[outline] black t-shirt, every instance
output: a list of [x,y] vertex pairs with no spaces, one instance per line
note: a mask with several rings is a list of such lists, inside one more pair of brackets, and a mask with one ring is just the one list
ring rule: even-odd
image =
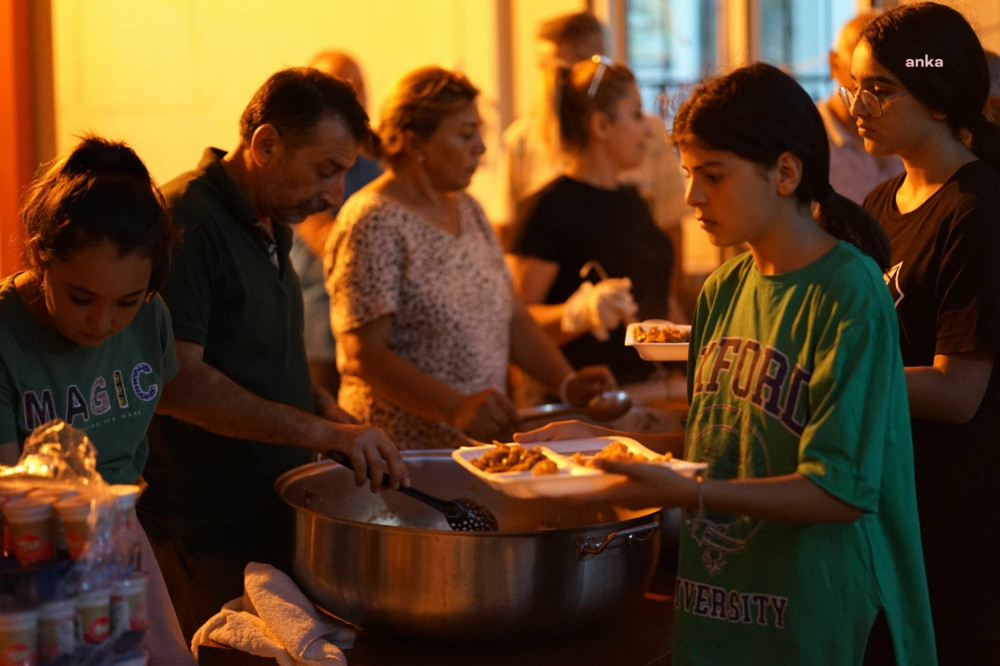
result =
[[[883,224],[891,244],[891,267],[885,278],[896,304],[904,366],[931,366],[936,355],[1000,350],[1000,173],[979,160],[962,166],[942,187],[916,210],[902,215],[895,206],[895,196],[905,173],[878,186],[866,197],[865,208]],[[1000,578],[997,567],[985,563],[992,557],[990,532],[1000,516],[995,488],[1000,481],[1000,363],[998,358],[979,411],[968,424],[952,424],[912,418],[918,501],[936,624],[953,611],[966,623],[982,623],[982,631],[964,623],[959,634],[995,632],[1000,616]],[[978,608],[971,620],[968,612],[973,606]],[[969,584],[982,588],[975,593]]]
[[[274,229],[279,264],[276,269],[259,234],[252,227],[254,213],[220,162],[221,152],[208,149],[197,170],[178,177],[162,188],[171,214],[186,232],[168,280],[161,293],[169,308],[176,338],[204,345],[204,361],[259,397],[312,411],[313,394],[304,347],[301,286],[288,258],[292,230],[278,223]],[[157,415],[149,428],[150,456],[144,475],[150,486],[141,499],[142,518],[153,540],[178,534],[209,548],[240,548],[240,541],[264,543],[284,538],[285,511],[272,486],[282,472],[309,461],[309,453],[303,449],[223,437],[167,416]]]
[[[509,251],[516,255],[529,256],[558,264],[558,273],[545,299],[546,304],[563,304],[579,287],[582,281],[578,271],[590,260],[598,261],[610,277],[629,277],[633,285],[632,294],[639,308],[639,319],[666,318],[669,306],[670,279],[673,263],[673,248],[670,239],[657,228],[648,207],[635,188],[624,186],[611,190],[596,187],[562,175],[521,203]],[[592,364],[608,364],[620,382],[625,383],[646,379],[653,371],[653,365],[640,359],[634,350],[624,346],[625,325],[611,332],[609,341],[601,342],[588,333],[562,346],[563,351],[574,368]]]

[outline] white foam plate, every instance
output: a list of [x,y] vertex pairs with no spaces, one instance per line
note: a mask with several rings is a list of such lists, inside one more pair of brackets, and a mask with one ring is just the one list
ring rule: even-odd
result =
[[636,329],[640,327],[661,326],[668,325],[690,334],[691,325],[675,324],[662,320],[647,320],[642,322],[632,323],[627,326],[624,345],[634,347],[642,359],[649,361],[688,361],[689,342],[665,343],[636,342],[634,336]]
[[[579,452],[585,455],[594,455],[616,440],[622,442],[629,451],[649,458],[659,455],[630,438],[614,436],[607,437],[567,440],[539,443],[542,452],[558,466],[557,474],[533,475],[531,471],[487,473],[474,466],[471,461],[494,449],[494,445],[486,445],[462,448],[452,451],[453,458],[462,466],[492,488],[512,497],[525,499],[586,494],[603,490],[625,479],[622,475],[607,473],[597,469],[575,464],[571,460],[572,453]],[[695,472],[706,467],[706,463],[693,463],[677,459],[653,464],[662,464],[685,476],[693,477]],[[533,448],[536,444],[528,444],[526,448]]]

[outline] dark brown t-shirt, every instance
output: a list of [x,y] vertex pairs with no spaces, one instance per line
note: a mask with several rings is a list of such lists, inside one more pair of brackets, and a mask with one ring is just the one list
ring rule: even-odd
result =
[[[985,162],[977,161],[962,166],[933,196],[911,213],[899,213],[894,197],[905,176],[895,177],[871,191],[864,207],[883,224],[891,244],[891,267],[885,278],[896,304],[904,366],[931,366],[935,356],[1000,350],[1000,174]],[[912,418],[918,502],[933,612],[939,642],[958,639],[995,641],[1000,611],[1000,569],[988,563],[995,559],[990,535],[1000,516],[995,488],[1000,479],[1000,363],[994,362],[992,377],[978,411],[969,423],[955,424]]]

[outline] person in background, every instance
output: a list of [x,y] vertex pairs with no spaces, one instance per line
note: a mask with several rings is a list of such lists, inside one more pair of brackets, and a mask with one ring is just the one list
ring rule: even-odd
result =
[[[642,162],[650,136],[634,76],[628,68],[602,57],[595,57],[560,70],[555,98],[560,106],[553,109],[566,159],[563,174],[524,200],[508,246],[510,267],[516,292],[574,366],[606,364],[622,385],[646,380],[655,368],[624,345],[625,325],[631,319],[668,319],[674,251],[670,239],[656,227],[649,208],[634,186],[620,185],[620,174]],[[581,267],[596,260],[611,277],[594,284],[581,280]]]
[[[603,25],[591,12],[580,12],[557,16],[543,23],[539,29],[537,46],[540,77],[536,100],[530,113],[515,120],[504,132],[501,159],[501,180],[497,199],[490,214],[491,220],[502,242],[506,243],[512,224],[516,221],[518,203],[561,174],[566,166],[566,156],[562,149],[557,120],[550,111],[558,69],[607,53]],[[658,226],[670,234],[675,246],[680,247],[680,218],[690,211],[683,201],[683,184],[675,155],[666,142],[664,124],[656,115],[644,115],[650,128],[644,156],[638,165],[620,173],[621,182],[636,186],[641,196],[646,200]]]
[[[295,225],[290,258],[302,285],[304,312],[304,332],[306,353],[313,381],[335,396],[339,389],[339,374],[336,368],[336,342],[330,329],[330,302],[324,286],[322,257],[326,239],[339,208],[335,207],[310,216],[300,224]],[[350,84],[354,90],[362,107],[367,108],[366,88],[361,69],[356,60],[346,53],[338,51],[325,51],[314,57],[309,66]],[[344,200],[380,175],[382,171],[376,160],[362,151],[344,177]]]
[[[877,222],[829,185],[829,147],[822,121],[809,95],[787,73],[759,62],[698,86],[675,117],[672,136],[689,179],[687,198],[713,245],[748,244],[751,250],[723,264],[707,279],[696,306],[690,342],[688,384],[691,407],[684,435],[630,435],[656,449],[708,464],[703,476],[687,478],[660,464],[599,461],[601,469],[630,477],[590,501],[635,507],[684,507],[675,599],[673,664],[935,664],[934,643],[920,543],[904,373],[894,312],[881,275],[889,255],[888,243]],[[523,443],[611,434],[609,430],[576,422],[565,422],[516,436]]]
[[1000,125],[1000,55],[990,50],[984,51],[986,57],[990,79],[990,92],[983,110],[983,113],[987,120],[996,125]]
[[283,566],[291,543],[291,517],[272,488],[277,476],[308,461],[315,453],[335,449],[350,457],[359,486],[369,481],[374,492],[386,479],[393,488],[408,482],[401,456],[380,429],[354,423],[329,394],[311,383],[304,347],[301,285],[288,260],[293,224],[341,203],[345,172],[353,165],[360,147],[374,142],[365,113],[351,86],[309,67],[277,71],[257,90],[240,119],[240,141],[231,152],[207,148],[197,169],[177,177],[163,188],[170,215],[186,232],[172,272],[161,292],[171,312],[179,362],[179,374],[164,391],[150,430],[149,488],[140,501],[140,517],[150,537],[187,638],[226,602],[242,594],[244,566],[251,560]]
[[[996,358],[1000,345],[1000,132],[982,115],[989,96],[989,74],[982,47],[973,29],[958,11],[937,3],[919,3],[890,10],[865,27],[852,57],[852,87],[843,91],[869,153],[899,155],[906,172],[876,187],[866,198],[865,208],[880,221],[890,239],[892,255],[885,279],[896,306],[912,423],[917,491],[925,560],[941,664],[996,663],[1000,648],[1000,569],[991,565],[993,550],[987,527],[1000,519],[995,489],[1000,472],[1000,373]],[[962,140],[963,133],[971,136],[971,149]]]
[[858,204],[863,203],[865,196],[878,184],[902,172],[902,163],[895,155],[872,155],[865,151],[864,143],[858,132],[854,119],[840,96],[839,87],[852,87],[851,72],[851,58],[861,30],[878,15],[873,12],[858,15],[843,26],[838,36],[835,49],[829,52],[830,75],[836,87],[830,97],[817,103],[829,139],[831,150],[830,172],[831,183],[836,190]]
[[[29,187],[23,210],[26,271],[0,280],[0,465],[16,464],[25,440],[35,428],[57,418],[85,432],[97,451],[97,470],[108,484],[138,484],[148,455],[147,428],[164,388],[178,372],[169,312],[158,293],[168,273],[178,233],[165,214],[161,195],[142,161],[129,146],[90,135],[52,165]],[[140,533],[144,569],[147,573],[148,644],[151,664],[193,664],[146,536]]]
[[484,149],[476,100],[479,92],[464,76],[434,66],[411,71],[398,82],[381,108],[379,133],[388,171],[351,198],[337,216],[325,253],[326,286],[331,298],[331,323],[338,342],[338,367],[342,377],[339,399],[344,408],[365,422],[382,427],[401,448],[445,448],[466,445],[468,436],[481,441],[508,440],[518,423],[518,413],[505,394],[509,362],[518,365],[568,401],[581,406],[589,397],[614,386],[608,368],[587,368],[576,373],[513,293],[499,245],[479,204],[466,191]]

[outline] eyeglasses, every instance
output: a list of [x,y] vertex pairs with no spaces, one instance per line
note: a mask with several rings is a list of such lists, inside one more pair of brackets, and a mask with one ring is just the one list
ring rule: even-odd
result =
[[598,65],[596,69],[590,84],[587,90],[587,97],[591,98],[595,96],[598,90],[606,69],[615,65],[614,61],[610,58],[600,55],[593,55],[590,60]]
[[881,97],[869,90],[862,90],[857,94],[843,86],[839,89],[841,99],[851,113],[856,100],[860,101],[863,110],[867,115],[877,118],[882,116],[882,102],[907,94],[906,90],[893,94]]

